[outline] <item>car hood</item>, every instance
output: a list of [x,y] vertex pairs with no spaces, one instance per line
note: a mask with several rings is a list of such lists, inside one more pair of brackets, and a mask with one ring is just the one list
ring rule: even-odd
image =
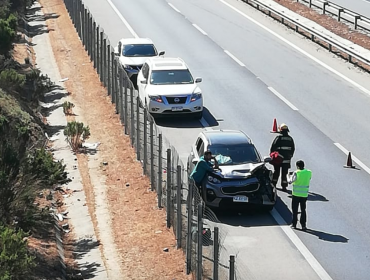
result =
[[251,163],[239,165],[230,165],[220,166],[221,171],[217,172],[218,175],[224,178],[229,179],[236,179],[240,178],[244,179],[254,175],[254,173],[265,165],[262,161],[261,163]]
[[143,65],[144,63],[149,57],[120,57],[119,61],[120,61],[121,64],[126,65]]
[[168,96],[172,95],[172,96],[188,94],[191,94],[195,92],[201,92],[200,88],[194,83],[195,84],[186,84],[166,85],[148,85],[146,89],[148,94],[151,95],[155,95]]

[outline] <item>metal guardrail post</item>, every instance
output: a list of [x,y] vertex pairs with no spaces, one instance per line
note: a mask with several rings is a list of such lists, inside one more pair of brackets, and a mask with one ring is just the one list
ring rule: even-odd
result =
[[126,136],[129,132],[128,131],[128,92],[127,94],[128,84],[126,76],[124,79],[124,128],[125,134]]
[[214,229],[214,236],[213,241],[214,239],[213,246],[213,261],[214,259],[213,266],[213,280],[218,280],[219,278],[218,272],[219,262],[219,229],[220,228],[216,227]]
[[203,228],[203,207],[202,203],[199,203],[198,206],[197,221],[198,225],[197,232],[197,268],[196,279],[198,280],[202,280],[202,256],[203,236],[203,232],[202,234]]
[[95,69],[97,68],[96,59],[96,49],[97,51],[96,42],[96,22],[94,21],[93,20],[92,37],[92,55],[93,65]]
[[124,86],[123,75],[123,71],[122,67],[119,67],[119,98],[119,111],[121,124],[124,124],[124,107],[123,92]]
[[329,3],[325,1],[324,3],[323,1],[323,9],[322,7],[323,11],[323,15],[327,14],[326,13],[326,7],[328,4]]
[[88,35],[88,12],[86,8],[85,7],[84,14],[84,43],[85,51],[87,51]]
[[340,22],[341,18],[341,14],[344,10],[345,9],[342,8],[338,9],[338,22]]
[[[107,73],[107,39],[103,39],[103,53],[102,51],[103,57],[102,56],[103,62],[103,66],[102,77],[104,86],[107,87],[107,79],[106,81]],[[102,35],[102,39],[103,37],[105,35]],[[102,34],[104,34],[103,31]]]
[[88,29],[89,29],[88,34],[89,38],[88,43],[88,51],[90,58],[91,60],[93,56],[92,55],[92,44],[93,40],[92,39],[93,35],[92,24],[92,16],[90,12],[89,14]]
[[147,114],[148,114],[146,109],[144,107],[144,127],[143,136],[144,140],[143,151],[143,174],[146,175],[147,175],[147,163],[148,159],[147,150],[148,141],[147,136],[147,130],[148,118]]
[[162,167],[162,133],[160,133],[158,137],[159,138],[158,157],[158,184],[157,188],[158,202],[158,208],[162,208],[162,183],[163,185],[162,178],[162,172],[163,174]]
[[312,0],[309,0],[309,8],[313,7],[312,6]]
[[193,187],[192,182],[189,181],[188,186],[188,193],[187,202],[188,206],[187,217],[187,235],[186,240],[187,238],[186,245],[186,273],[190,275],[191,270],[191,266],[192,244],[192,226],[193,204],[192,206],[193,200]]
[[167,166],[166,171],[167,169],[166,192],[166,205],[167,203],[166,216],[167,228],[170,228],[171,226],[170,214],[171,208],[171,195],[172,183],[172,179],[171,161],[171,153],[172,153],[171,149],[167,149]]
[[151,191],[154,191],[155,180],[154,167],[154,125],[152,117],[151,116],[149,121],[150,123],[150,166],[151,172],[150,170],[151,184]]
[[230,264],[229,273],[229,280],[234,280],[235,278],[235,256],[231,255],[230,254],[230,258],[229,262]]
[[357,29],[358,27],[358,20],[362,17],[359,15],[355,15],[354,18],[354,28]]
[[107,47],[107,74],[108,90],[108,96],[111,95],[111,67],[112,69],[111,64],[112,64],[110,50],[111,48],[110,43]]
[[177,192],[176,196],[177,212],[176,211],[177,217],[177,228],[176,233],[177,243],[177,247],[178,249],[181,248],[182,232],[182,209],[181,205],[182,197],[181,193],[182,185],[182,179],[181,172],[182,174],[182,169],[180,165],[178,165],[177,168]]
[[114,51],[110,53],[111,57],[111,70],[112,68],[111,75],[111,100],[112,104],[115,103],[116,85],[115,81],[116,77],[115,70],[115,63],[116,63]]
[[98,75],[101,76],[100,59],[100,30],[99,26],[96,26],[96,67]]
[[130,120],[131,120],[129,133],[130,135],[131,141],[131,145],[134,146],[134,133],[135,135],[134,128],[134,102],[133,91],[134,89],[132,88],[130,83],[129,82],[130,88]]
[[141,156],[140,154],[141,150],[140,137],[141,128],[140,130],[140,108],[139,104],[140,100],[138,95],[136,98],[136,130],[137,134],[136,139],[136,144],[137,160],[139,161],[141,160]]

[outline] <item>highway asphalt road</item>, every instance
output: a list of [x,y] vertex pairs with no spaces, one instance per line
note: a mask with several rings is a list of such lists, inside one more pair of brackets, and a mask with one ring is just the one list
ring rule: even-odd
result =
[[331,0],[331,2],[335,3],[345,8],[353,11],[359,14],[367,17],[370,18],[370,0]]
[[[151,38],[160,50],[166,50],[166,56],[180,56],[186,61],[195,76],[201,76],[206,108],[205,121],[214,128],[233,129],[242,129],[250,135],[263,155],[268,154],[270,144],[274,136],[269,133],[274,118],[288,124],[298,147],[294,159],[302,158],[313,171],[313,177],[308,205],[308,232],[292,231],[283,222],[278,223],[280,214],[288,224],[290,220],[290,194],[279,192],[280,200],[273,214],[243,215],[239,216],[224,214],[219,217],[224,224],[221,230],[228,233],[224,244],[229,253],[238,253],[237,264],[241,279],[327,279],[325,271],[334,279],[367,279],[370,274],[369,254],[370,250],[369,221],[370,205],[366,199],[370,196],[369,171],[370,161],[368,140],[370,136],[368,121],[370,117],[370,92],[369,75],[363,73],[314,44],[279,25],[246,5],[237,1],[199,0],[174,0],[169,4],[162,0],[145,1],[111,0],[114,5],[138,36]],[[160,123],[165,135],[185,159],[191,144],[202,127],[200,122],[180,120]],[[121,37],[133,37],[106,1],[84,0],[97,20],[105,30],[114,45]],[[344,169],[347,148],[363,163],[361,170]],[[315,272],[322,272],[321,267],[325,270],[319,277]],[[305,247],[313,256],[306,254]]]

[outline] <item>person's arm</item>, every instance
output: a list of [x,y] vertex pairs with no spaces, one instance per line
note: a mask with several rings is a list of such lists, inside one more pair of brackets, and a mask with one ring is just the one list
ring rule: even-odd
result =
[[271,145],[270,152],[271,153],[276,151],[277,150],[277,146],[279,138],[279,136],[276,136],[274,140]]
[[295,150],[295,145],[294,140],[291,136],[292,142],[292,148],[291,153],[292,157],[293,157]]
[[295,171],[293,174],[294,175],[291,175],[288,181],[289,184],[291,184],[297,180],[297,175]]
[[214,161],[214,169],[219,169],[219,165],[218,162],[215,157],[213,157]]

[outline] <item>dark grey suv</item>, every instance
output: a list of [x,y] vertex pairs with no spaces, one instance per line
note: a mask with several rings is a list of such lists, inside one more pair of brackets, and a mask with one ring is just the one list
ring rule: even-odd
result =
[[206,150],[211,150],[219,164],[220,170],[207,174],[204,178],[200,192],[207,205],[212,208],[245,208],[250,205],[256,205],[268,210],[272,210],[276,202],[276,187],[271,183],[272,177],[272,172],[265,164],[271,160],[270,156],[262,159],[259,153],[249,137],[244,132],[235,130],[211,130],[201,132],[193,146],[188,161],[188,172],[191,173],[196,164],[203,155]]

